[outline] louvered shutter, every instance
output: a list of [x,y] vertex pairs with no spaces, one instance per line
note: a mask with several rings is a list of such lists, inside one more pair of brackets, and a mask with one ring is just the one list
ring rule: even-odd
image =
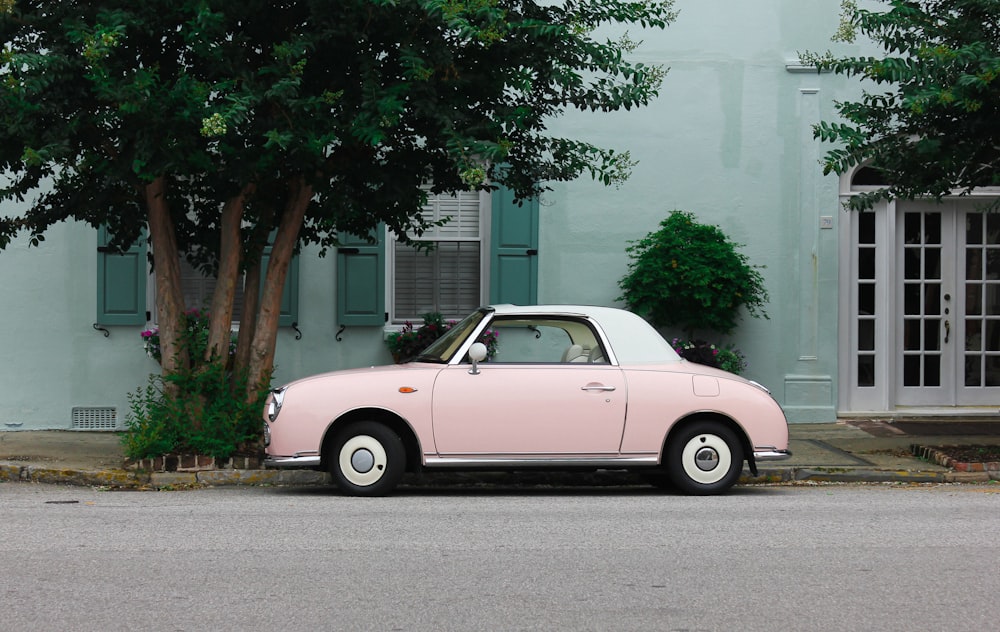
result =
[[146,321],[147,247],[144,237],[122,254],[111,252],[106,248],[110,238],[106,227],[101,226],[98,231],[97,323],[103,325],[144,325]]
[[339,325],[356,326],[376,326],[385,324],[385,245],[382,236],[385,229],[381,226],[374,232],[378,239],[373,244],[360,237],[344,234],[340,236],[341,245],[337,254],[337,320]]
[[494,304],[509,303],[523,305],[537,304],[538,250],[538,220],[539,206],[537,198],[526,200],[519,206],[514,201],[514,196],[511,190],[502,187],[493,193],[492,204],[490,290],[490,302]]

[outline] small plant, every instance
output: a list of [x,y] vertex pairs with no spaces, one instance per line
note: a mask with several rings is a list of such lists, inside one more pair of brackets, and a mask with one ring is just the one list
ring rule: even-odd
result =
[[[396,362],[406,362],[415,357],[455,325],[456,321],[445,321],[441,313],[432,312],[423,315],[423,325],[416,329],[411,322],[406,321],[400,331],[391,333],[386,337],[386,343]],[[491,330],[484,332],[477,341],[487,345],[487,357],[493,357],[497,353],[498,336],[496,331]]]
[[768,318],[764,308],[768,297],[763,278],[759,272],[718,227],[697,223],[692,213],[675,210],[660,225],[660,230],[630,244],[626,251],[631,259],[626,276],[618,283],[624,294],[618,299],[625,301],[629,309],[645,317],[658,327],[678,326],[690,335],[694,330],[705,329],[729,334],[736,326],[742,307],[753,317]]
[[702,340],[687,340],[673,337],[671,344],[674,350],[683,358],[689,361],[718,368],[739,375],[747,368],[746,358],[741,351],[731,344],[721,347]]
[[[203,358],[208,342],[208,334],[210,323],[210,315],[208,311],[195,309],[184,311],[185,324],[182,344],[186,345],[191,358]],[[149,330],[145,330],[140,333],[143,340],[145,352],[159,363],[162,358],[159,332],[158,327]],[[230,340],[229,351],[230,358],[235,355],[237,340],[237,335],[233,333]]]

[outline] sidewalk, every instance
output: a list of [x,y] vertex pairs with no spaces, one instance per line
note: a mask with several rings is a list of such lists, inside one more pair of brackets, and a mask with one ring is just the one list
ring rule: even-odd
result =
[[[743,483],[772,483],[798,481],[835,482],[983,482],[1000,479],[1000,472],[957,472],[926,459],[913,456],[910,446],[1000,444],[1000,422],[911,422],[895,424],[875,421],[854,421],[822,424],[794,424],[790,426],[790,447],[794,456],[787,461],[759,463],[759,477],[752,478],[745,472]],[[220,470],[155,473],[126,470],[124,455],[116,434],[104,432],[66,431],[0,431],[0,482],[22,481],[112,487],[164,487],[169,486],[254,484],[309,485],[326,483],[327,475],[318,472],[298,470]],[[428,485],[454,485],[511,484],[518,480],[533,484],[581,484],[581,476],[536,474],[519,476],[464,473],[460,475],[432,474],[415,481],[411,478],[403,481]],[[628,476],[609,472],[583,478],[583,484],[620,484],[630,482]]]

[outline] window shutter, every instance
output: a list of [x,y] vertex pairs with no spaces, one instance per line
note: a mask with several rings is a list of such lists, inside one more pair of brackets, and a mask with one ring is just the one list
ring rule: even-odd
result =
[[[279,327],[289,327],[298,321],[299,257],[299,254],[294,254],[289,264],[282,295],[279,317]],[[263,251],[261,261],[261,294],[266,278],[266,273],[272,247],[268,244]]]
[[106,247],[111,238],[105,226],[98,228],[97,323],[103,325],[146,325],[147,245],[144,237],[123,253],[108,252]]
[[492,193],[492,214],[490,288],[490,302],[494,304],[507,303],[529,305],[537,303],[537,287],[538,265],[537,261],[539,204],[537,198],[526,200],[519,206],[515,203],[513,191],[503,186]]
[[337,255],[337,316],[339,325],[354,326],[380,326],[385,324],[385,250],[384,229],[380,224],[375,233],[377,241],[371,244],[363,238],[347,234],[340,234],[341,245]]

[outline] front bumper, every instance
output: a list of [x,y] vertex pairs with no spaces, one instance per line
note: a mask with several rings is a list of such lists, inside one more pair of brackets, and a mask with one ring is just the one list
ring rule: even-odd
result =
[[265,468],[280,469],[305,468],[310,468],[315,469],[320,467],[321,463],[321,457],[317,454],[296,454],[298,455],[286,456],[265,455],[264,464]]

